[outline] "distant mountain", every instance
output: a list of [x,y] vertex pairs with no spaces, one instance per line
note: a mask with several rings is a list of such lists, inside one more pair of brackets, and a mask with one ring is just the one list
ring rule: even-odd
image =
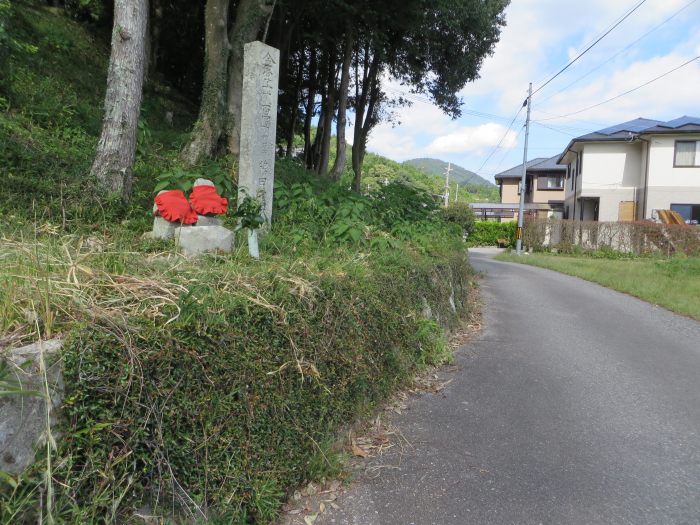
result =
[[[495,188],[494,184],[486,180],[475,173],[452,163],[452,170],[450,173],[450,178],[461,185],[477,185],[491,188]],[[427,158],[418,158],[405,161],[403,164],[407,164],[415,167],[429,174],[444,176],[448,163],[439,159]]]

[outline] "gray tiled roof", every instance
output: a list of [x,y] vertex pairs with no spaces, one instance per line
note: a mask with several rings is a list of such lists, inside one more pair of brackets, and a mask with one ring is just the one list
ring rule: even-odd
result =
[[[557,164],[558,155],[550,158],[540,157],[531,160],[526,163],[526,169],[528,172],[537,171],[565,171],[565,167]],[[496,180],[507,178],[522,177],[522,163],[493,176]]]
[[566,168],[564,166],[557,164],[558,155],[556,155],[528,168],[528,171],[536,172],[551,171],[566,171]]
[[574,138],[570,142],[564,150],[562,154],[558,156],[557,163],[561,162],[565,155],[576,142],[598,142],[630,140],[644,134],[681,133],[700,133],[700,117],[683,116],[667,122],[643,118],[639,118]]

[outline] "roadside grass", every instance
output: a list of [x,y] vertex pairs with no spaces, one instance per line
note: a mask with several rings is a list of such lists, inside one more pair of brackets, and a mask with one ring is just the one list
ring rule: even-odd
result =
[[588,280],[631,295],[681,314],[700,320],[700,258],[692,258],[680,257],[667,259],[657,258],[644,258],[610,259],[581,256],[542,254],[531,254],[520,257],[507,252],[496,257],[497,260],[526,264],[549,269]]

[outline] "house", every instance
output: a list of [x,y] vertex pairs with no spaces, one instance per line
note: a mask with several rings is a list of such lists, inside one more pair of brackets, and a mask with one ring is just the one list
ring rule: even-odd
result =
[[685,116],[668,122],[639,118],[572,139],[556,162],[566,168],[564,207],[564,217],[579,220],[606,221],[627,221],[657,218],[657,210],[675,210],[688,222],[700,221],[700,118]]
[[[532,215],[542,218],[554,216],[562,217],[565,194],[564,185],[567,167],[557,164],[559,156],[548,158],[537,158],[526,162],[526,175],[525,208]],[[517,216],[517,210],[520,198],[520,188],[523,164],[518,165],[498,174],[494,177],[499,188],[502,205],[511,205],[512,214],[501,216],[505,220],[515,220]]]

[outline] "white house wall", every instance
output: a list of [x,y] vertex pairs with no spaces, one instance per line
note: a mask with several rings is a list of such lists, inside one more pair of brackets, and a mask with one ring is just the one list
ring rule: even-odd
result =
[[646,218],[651,218],[657,209],[670,209],[671,204],[700,204],[700,167],[674,167],[675,140],[700,140],[700,134],[694,135],[684,134],[676,136],[650,136],[648,187],[648,193],[646,207]]
[[642,145],[638,142],[631,143],[623,142],[607,142],[583,144],[583,159],[580,180],[580,197],[596,197],[600,199],[598,221],[617,221],[619,217],[619,206],[622,201],[637,201],[639,189],[643,184],[642,175]]

